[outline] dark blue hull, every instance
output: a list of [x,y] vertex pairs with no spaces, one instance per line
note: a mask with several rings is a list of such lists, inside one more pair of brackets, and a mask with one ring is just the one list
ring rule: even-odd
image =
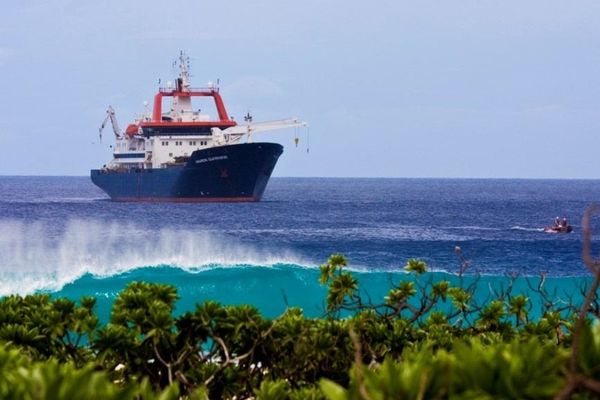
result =
[[246,143],[211,148],[195,151],[184,165],[157,169],[132,169],[125,171],[91,170],[91,180],[115,201],[176,201],[189,202],[198,201],[202,202],[217,201],[260,201],[274,167],[283,150],[281,145],[273,143]]

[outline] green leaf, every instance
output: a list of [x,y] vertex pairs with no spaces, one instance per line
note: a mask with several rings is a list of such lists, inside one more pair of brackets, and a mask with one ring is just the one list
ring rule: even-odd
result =
[[415,259],[409,259],[406,264],[404,268],[405,270],[409,272],[413,272],[418,274],[422,274],[427,271],[427,266],[425,262],[421,260]]
[[326,379],[321,379],[319,382],[319,386],[322,391],[329,400],[345,400],[349,399],[346,390],[338,384],[330,380]]

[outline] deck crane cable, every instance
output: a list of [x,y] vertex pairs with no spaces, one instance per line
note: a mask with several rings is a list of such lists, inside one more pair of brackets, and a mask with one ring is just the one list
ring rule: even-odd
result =
[[296,149],[298,147],[299,139],[300,141],[298,134],[298,128],[296,125],[294,128],[294,141]]
[[253,126],[252,128],[253,117],[250,112],[249,109],[247,113],[244,117],[244,121],[246,122],[247,143],[251,143],[252,141],[252,136]]

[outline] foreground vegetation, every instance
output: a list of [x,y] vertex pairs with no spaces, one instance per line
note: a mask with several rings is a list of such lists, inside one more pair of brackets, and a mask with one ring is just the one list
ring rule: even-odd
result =
[[[284,399],[483,399],[502,398],[535,399],[600,397],[600,327],[594,322],[599,314],[596,294],[600,280],[600,263],[589,257],[590,236],[584,236],[584,261],[595,276],[583,304],[558,304],[544,291],[543,282],[531,289],[544,298],[542,316],[534,320],[529,316],[532,305],[526,294],[513,294],[510,286],[497,291],[484,305],[475,302],[476,281],[468,286],[425,278],[426,264],[419,260],[408,260],[406,267],[412,278],[391,285],[388,295],[378,303],[360,294],[357,278],[346,270],[346,258],[334,254],[321,269],[321,283],[328,286],[323,318],[305,318],[300,309],[291,308],[276,319],[265,319],[254,306],[225,306],[209,301],[178,317],[173,314],[178,292],[171,286],[138,282],[132,283],[116,297],[109,323],[102,326],[94,312],[95,298],[85,297],[78,302],[42,294],[23,297],[11,296],[0,300],[0,399],[178,399],[235,398]],[[462,276],[469,266],[457,247]]]

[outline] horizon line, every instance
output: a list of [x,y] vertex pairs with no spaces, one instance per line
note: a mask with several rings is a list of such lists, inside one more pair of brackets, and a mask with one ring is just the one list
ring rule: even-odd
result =
[[[391,176],[272,176],[271,179],[404,179],[408,180],[413,179],[434,180],[438,179],[449,180],[548,180],[595,181],[600,180],[600,177],[596,178],[559,177],[554,178],[544,177],[486,177],[442,176],[427,176],[413,177]],[[9,175],[0,174],[0,178],[12,177],[19,178],[33,177],[42,178],[46,177],[49,178],[89,178],[89,175],[59,175],[61,174],[53,175],[17,174],[7,174]]]

